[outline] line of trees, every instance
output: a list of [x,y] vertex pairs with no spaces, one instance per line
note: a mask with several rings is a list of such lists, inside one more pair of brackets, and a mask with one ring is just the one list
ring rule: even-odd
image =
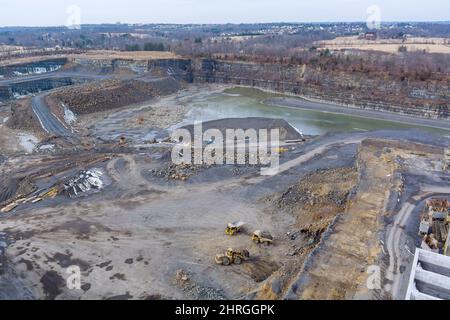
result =
[[157,43],[151,42],[147,42],[149,43],[145,43],[142,47],[138,44],[128,44],[125,46],[125,50],[128,51],[168,51],[168,48],[161,42]]

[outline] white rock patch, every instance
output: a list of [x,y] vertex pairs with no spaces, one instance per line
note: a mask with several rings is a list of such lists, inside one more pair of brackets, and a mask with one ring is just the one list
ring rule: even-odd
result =
[[64,119],[66,123],[70,125],[76,122],[77,118],[74,112],[73,112],[67,107],[63,104],[64,112]]
[[38,143],[38,139],[33,135],[31,134],[21,133],[18,135],[21,147],[28,153],[32,153],[35,148],[37,143]]

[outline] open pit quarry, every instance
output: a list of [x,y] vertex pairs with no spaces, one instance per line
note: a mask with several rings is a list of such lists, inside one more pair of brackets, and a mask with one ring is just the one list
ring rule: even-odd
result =
[[[425,248],[419,230],[425,202],[434,197],[450,200],[448,91],[443,88],[421,88],[421,97],[415,97],[398,89],[399,95],[364,96],[362,88],[343,89],[330,79],[328,89],[304,85],[302,79],[312,76],[308,67],[283,69],[273,66],[157,55],[115,55],[99,52],[0,65],[0,255],[0,299],[327,299],[406,299],[416,246]],[[274,152],[279,156],[279,170],[273,175],[261,175],[261,165],[252,165],[247,157],[243,164],[175,164],[170,157],[175,144],[170,134],[178,127],[191,129],[194,121],[203,119],[204,104],[215,106],[223,113],[212,114],[202,129],[275,128],[281,130],[280,145]],[[343,115],[356,123],[351,129],[317,135],[291,123],[296,109]],[[254,110],[238,118],[231,113],[226,99],[239,99],[265,109],[268,115],[280,109],[280,115],[263,117]],[[242,254],[238,264],[218,265],[216,254],[224,254],[229,247]],[[231,91],[237,86],[254,87],[272,92],[263,102],[258,94],[251,97]],[[389,122],[394,128],[373,126],[362,130],[359,125],[368,118]],[[255,242],[255,230],[269,231],[271,240]],[[74,270],[79,272],[79,288],[68,286]],[[229,223],[246,222],[235,232],[225,232]],[[440,244],[429,248],[443,252],[446,240],[441,238]],[[403,94],[410,96],[400,102],[397,98]],[[378,277],[374,284],[374,269]]]

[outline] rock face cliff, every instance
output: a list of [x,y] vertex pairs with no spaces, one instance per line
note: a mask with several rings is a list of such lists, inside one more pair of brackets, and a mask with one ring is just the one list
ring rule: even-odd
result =
[[84,70],[88,70],[92,72],[100,72],[105,74],[110,73],[120,72],[120,70],[129,70],[135,74],[142,75],[148,72],[158,73],[159,70],[163,70],[170,76],[181,78],[186,81],[191,82],[193,81],[193,74],[191,71],[191,59],[166,59],[144,60],[111,59],[101,59],[77,58],[70,61],[73,63],[72,68]]
[[6,78],[24,75],[28,75],[45,73],[59,70],[61,68],[68,62],[67,58],[56,58],[54,59],[50,59],[28,63],[10,65],[4,66],[0,66],[0,76]]
[[[12,75],[16,72],[28,73],[50,71],[61,66],[71,68],[80,72],[86,71],[104,74],[130,72],[135,75],[143,75],[149,72],[157,78],[169,78],[177,81],[182,80],[191,83],[216,83],[249,86],[265,89],[287,94],[300,95],[309,98],[333,102],[346,106],[351,106],[360,108],[393,112],[428,118],[450,119],[450,90],[448,81],[426,81],[412,80],[402,81],[368,73],[327,71],[305,65],[270,63],[257,63],[208,59],[167,59],[145,60],[110,59],[98,60],[85,58],[81,59],[41,61],[37,64],[22,65],[0,69],[0,74]],[[71,84],[75,79],[67,79],[51,80],[46,79],[33,83],[17,83],[13,85],[4,86],[0,85],[0,101],[6,101],[25,94]]]
[[344,105],[359,107],[365,109],[382,110],[406,114],[421,117],[450,119],[449,111],[450,105],[450,89],[448,84],[441,84],[424,81],[410,81],[406,83],[378,78],[368,74],[346,73],[334,73],[309,68],[305,65],[258,64],[256,63],[220,61],[211,59],[192,60],[192,69],[193,77],[196,82],[221,83],[258,87],[283,93],[299,95],[320,100],[330,101]]
[[79,79],[68,77],[50,77],[34,80],[27,80],[10,83],[6,85],[0,85],[0,102],[5,102],[19,98],[27,96],[31,94],[36,94],[43,91],[51,90],[56,88],[78,84],[85,82],[83,79]]

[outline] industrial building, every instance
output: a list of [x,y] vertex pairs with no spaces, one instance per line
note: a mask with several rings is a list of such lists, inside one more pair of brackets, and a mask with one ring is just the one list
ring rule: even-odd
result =
[[410,276],[406,297],[406,300],[433,300],[450,299],[450,257],[429,251],[417,248],[415,254]]

